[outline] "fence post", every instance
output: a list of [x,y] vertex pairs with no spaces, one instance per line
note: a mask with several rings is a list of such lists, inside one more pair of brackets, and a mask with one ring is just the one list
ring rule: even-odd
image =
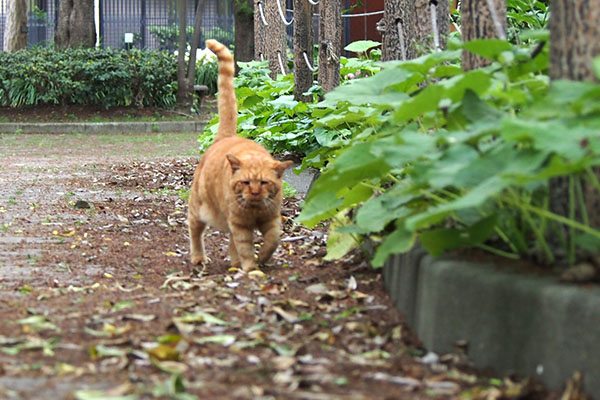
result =
[[327,93],[339,85],[340,81],[340,59],[342,43],[342,28],[341,5],[340,0],[320,1],[319,30],[319,66],[318,81],[322,88],[323,92]]
[[278,11],[277,0],[255,0],[255,15],[254,19],[255,23],[255,58],[258,60],[268,60],[271,72],[271,76],[275,79],[278,73],[287,74],[287,49],[285,32],[283,22],[279,15]]
[[311,96],[302,96],[306,92],[312,87],[314,80],[314,74],[312,70],[314,61],[313,40],[313,25],[312,14],[313,8],[307,0],[294,0],[294,77],[295,81],[294,98],[298,101],[311,101]]
[[[506,19],[506,0],[462,0],[461,5],[462,37],[465,42],[476,39],[489,38],[498,38],[505,39]],[[463,50],[462,57],[462,67],[465,71],[479,68],[490,64],[490,61],[476,55]]]
[[141,0],[141,13],[140,28],[141,44],[140,42],[141,48],[145,48],[146,46],[147,21],[147,15],[146,0]]

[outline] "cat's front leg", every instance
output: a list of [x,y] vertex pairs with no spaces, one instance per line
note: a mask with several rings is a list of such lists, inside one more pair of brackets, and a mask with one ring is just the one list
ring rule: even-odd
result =
[[260,226],[259,229],[263,235],[264,242],[259,252],[258,260],[260,264],[264,264],[268,262],[278,245],[280,240],[281,230],[281,219],[278,215],[276,218]]
[[254,254],[252,230],[245,227],[230,224],[230,233],[231,231],[230,241],[233,241],[233,245],[237,254],[242,270],[246,272],[258,268],[254,258]]
[[190,252],[191,262],[196,265],[201,264],[206,264],[208,260],[205,254],[203,239],[203,233],[206,227],[206,224],[195,217],[190,213],[188,216],[189,231],[190,243]]

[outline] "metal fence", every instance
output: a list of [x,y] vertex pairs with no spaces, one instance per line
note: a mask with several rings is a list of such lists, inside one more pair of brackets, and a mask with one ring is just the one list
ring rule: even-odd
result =
[[[176,50],[178,33],[177,22],[176,0],[99,0],[97,4],[97,25],[101,46],[119,49],[131,46],[142,48],[172,50]],[[58,18],[59,0],[28,0],[28,45],[46,45],[53,42],[54,32]],[[227,44],[234,43],[234,33],[233,0],[208,0],[204,8],[201,25],[204,38],[213,37]],[[188,0],[188,30],[191,35],[196,6],[199,0]],[[0,39],[4,37],[6,18],[6,0],[0,0]],[[126,36],[133,39],[131,44],[125,42]],[[3,50],[3,40],[0,41],[0,50]]]

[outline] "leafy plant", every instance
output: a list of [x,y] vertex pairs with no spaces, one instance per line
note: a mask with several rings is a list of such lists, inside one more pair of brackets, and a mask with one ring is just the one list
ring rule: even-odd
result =
[[[584,187],[600,194],[600,184],[591,169],[600,163],[600,148],[594,133],[600,125],[600,86],[592,83],[555,82],[549,90],[547,72],[548,49],[538,52],[529,47],[519,47],[502,40],[477,40],[463,45],[466,49],[494,61],[493,65],[480,70],[463,72],[459,65],[460,49],[433,53],[408,62],[384,62],[382,71],[371,77],[350,82],[327,95],[314,111],[319,117],[314,126],[339,139],[316,150],[304,160],[305,164],[324,168],[308,196],[299,219],[310,227],[325,219],[333,219],[334,246],[368,237],[378,245],[372,263],[380,267],[389,254],[407,251],[417,242],[435,255],[457,247],[477,247],[512,258],[533,256],[550,264],[563,253],[573,262],[576,251],[600,247],[600,232],[590,227],[582,207]],[[569,218],[554,213],[549,206],[549,178],[568,176]],[[561,225],[567,225],[572,235],[563,235]],[[558,247],[551,239],[558,236]]]

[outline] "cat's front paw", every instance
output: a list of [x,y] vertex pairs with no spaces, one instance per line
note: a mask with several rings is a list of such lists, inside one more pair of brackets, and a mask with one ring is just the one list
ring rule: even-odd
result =
[[192,254],[191,259],[192,264],[197,265],[204,265],[208,264],[210,260],[204,255],[193,255]]

